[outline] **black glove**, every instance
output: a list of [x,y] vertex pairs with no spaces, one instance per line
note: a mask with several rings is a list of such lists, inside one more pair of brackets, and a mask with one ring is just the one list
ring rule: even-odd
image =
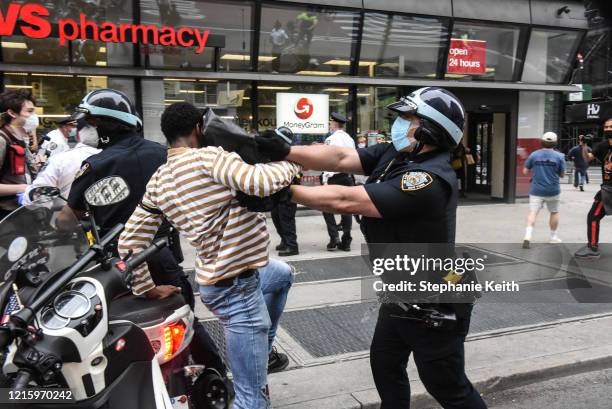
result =
[[258,150],[260,153],[269,157],[271,161],[280,161],[286,158],[290,151],[290,145],[273,130],[269,130],[255,136],[255,140]]
[[271,210],[274,205],[274,200],[270,197],[266,197],[262,198],[257,196],[252,196],[240,191],[236,191],[236,198],[242,207],[246,207],[249,211],[256,212],[266,212]]

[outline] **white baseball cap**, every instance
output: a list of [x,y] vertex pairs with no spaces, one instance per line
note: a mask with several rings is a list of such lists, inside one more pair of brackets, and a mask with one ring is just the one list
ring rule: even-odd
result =
[[549,132],[544,133],[541,138],[542,141],[556,143],[558,140],[557,134],[549,131]]

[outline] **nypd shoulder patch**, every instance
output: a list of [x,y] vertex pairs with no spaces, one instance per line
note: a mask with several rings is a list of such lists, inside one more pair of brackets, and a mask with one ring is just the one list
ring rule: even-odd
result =
[[416,191],[424,188],[430,185],[434,181],[431,175],[425,172],[419,171],[414,171],[412,172],[408,172],[404,174],[401,180],[401,187],[402,191]]
[[75,179],[77,179],[87,172],[88,170],[89,172],[90,166],[88,162],[84,163],[78,172],[77,173],[76,172]]

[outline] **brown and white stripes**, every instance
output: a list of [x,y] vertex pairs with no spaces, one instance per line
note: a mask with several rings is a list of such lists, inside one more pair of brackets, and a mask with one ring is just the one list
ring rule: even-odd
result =
[[[210,285],[220,280],[234,276],[248,269],[263,267],[267,264],[269,239],[264,214],[250,212],[234,199],[235,190],[262,197],[268,196],[288,185],[301,169],[298,165],[286,161],[252,165],[246,164],[238,154],[227,152],[219,147],[207,147],[201,149],[179,148],[169,149],[167,163],[161,166],[151,178],[142,202],[147,207],[159,209],[167,219],[196,249],[196,282],[201,285]],[[139,205],[128,221],[119,241],[119,253],[123,258],[131,250],[135,255],[150,245],[161,222],[161,216],[145,210]],[[142,294],[155,286],[145,263],[134,271],[134,294]]]

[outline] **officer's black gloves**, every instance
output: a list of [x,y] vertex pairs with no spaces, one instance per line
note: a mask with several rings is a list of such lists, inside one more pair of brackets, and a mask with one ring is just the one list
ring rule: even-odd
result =
[[269,157],[271,161],[280,161],[285,159],[289,153],[291,145],[287,140],[291,140],[292,136],[288,137],[282,131],[276,130],[267,130],[258,135],[255,136],[255,140],[258,150],[260,153]]
[[242,207],[246,207],[249,211],[256,212],[266,212],[270,211],[281,202],[289,202],[291,199],[291,194],[290,187],[288,186],[268,197],[261,198],[256,196],[252,196],[239,191],[236,192],[236,198]]

